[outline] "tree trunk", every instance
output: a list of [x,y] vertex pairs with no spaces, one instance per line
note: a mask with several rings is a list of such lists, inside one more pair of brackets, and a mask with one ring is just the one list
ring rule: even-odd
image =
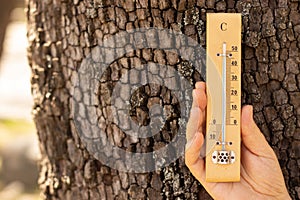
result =
[[[32,73],[32,91],[34,98],[33,114],[39,137],[41,153],[39,184],[46,199],[212,199],[189,172],[182,157],[156,171],[146,170],[142,173],[117,169],[97,159],[97,148],[101,152],[101,145],[93,143],[91,148],[82,135],[88,134],[83,124],[78,128],[77,115],[89,119],[90,111],[74,106],[74,102],[86,101],[84,91],[74,83],[74,79],[81,81],[85,74],[81,74],[82,62],[87,62],[86,58],[97,59],[93,54],[98,45],[102,45],[104,40],[118,33],[139,28],[155,27],[169,29],[182,33],[198,42],[200,46],[205,46],[205,34],[206,12],[240,12],[243,17],[243,87],[242,103],[254,105],[256,121],[275,151],[279,159],[290,195],[295,199],[299,199],[300,195],[299,165],[300,159],[300,74],[299,70],[300,26],[299,1],[291,0],[240,1],[166,0],[107,1],[101,0],[27,0],[28,35],[29,43],[28,55]],[[141,125],[149,124],[149,112],[151,105],[158,104],[162,105],[166,114],[166,122],[159,134],[148,138],[140,138],[128,135],[109,120],[111,112],[108,108],[112,102],[111,97],[116,84],[128,70],[142,64],[157,63],[174,67],[191,85],[206,76],[204,71],[197,71],[193,65],[175,54],[164,49],[146,47],[126,53],[123,57],[112,61],[98,78],[99,86],[95,91],[98,95],[94,105],[97,110],[98,122],[103,129],[109,141],[127,152],[150,152],[161,148],[175,137],[174,130],[178,131],[181,106],[168,87],[148,84],[136,90],[130,100],[130,117],[120,119],[120,123],[126,126],[129,118]],[[129,90],[121,89],[120,97]]]

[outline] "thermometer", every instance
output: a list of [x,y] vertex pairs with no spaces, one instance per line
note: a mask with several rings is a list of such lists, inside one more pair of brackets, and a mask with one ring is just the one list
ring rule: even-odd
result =
[[207,94],[208,102],[207,106],[206,133],[206,181],[211,182],[235,182],[240,180],[240,125],[241,103],[241,15],[230,13],[209,13],[207,16],[207,67],[206,72]]

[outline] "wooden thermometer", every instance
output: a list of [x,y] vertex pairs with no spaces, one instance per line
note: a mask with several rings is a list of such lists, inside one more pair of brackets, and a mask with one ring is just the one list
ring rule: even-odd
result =
[[211,182],[234,182],[240,180],[240,125],[241,103],[241,15],[230,13],[211,13],[207,15],[207,63],[206,76],[208,100],[207,108],[206,153],[206,181]]

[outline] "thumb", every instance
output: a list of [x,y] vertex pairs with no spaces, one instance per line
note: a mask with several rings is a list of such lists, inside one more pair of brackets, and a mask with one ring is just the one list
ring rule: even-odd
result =
[[272,149],[266,140],[264,136],[260,130],[257,126],[253,119],[253,107],[249,105],[245,105],[247,106],[243,106],[242,110],[241,121],[241,128],[242,136],[241,134],[243,144],[244,144],[247,149],[254,154],[261,156],[269,157],[274,153]]

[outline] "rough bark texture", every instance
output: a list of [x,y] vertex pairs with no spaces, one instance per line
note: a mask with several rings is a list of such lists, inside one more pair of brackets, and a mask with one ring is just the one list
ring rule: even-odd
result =
[[[205,46],[205,25],[207,12],[238,12],[243,14],[243,94],[242,103],[253,104],[255,111],[255,120],[276,152],[281,165],[289,192],[293,199],[299,199],[300,195],[299,167],[300,163],[300,54],[300,25],[299,0],[245,0],[241,1],[189,0],[143,0],[129,1],[119,0],[115,1],[95,0],[28,0],[27,7],[29,48],[28,55],[32,73],[32,91],[34,98],[34,106],[33,113],[38,132],[42,157],[40,164],[40,173],[39,184],[45,198],[50,199],[211,199],[185,166],[182,158],[160,171],[142,174],[124,173],[109,168],[93,158],[82,144],[76,132],[70,111],[71,86],[71,78],[75,76],[83,58],[90,53],[91,49],[104,39],[122,30],[129,30],[140,27],[157,27],[174,29],[196,39],[200,45]],[[107,72],[107,76],[100,88],[101,100],[105,101],[106,95],[110,95],[114,80],[118,80],[122,74],[120,70],[135,62],[146,63],[150,61],[158,63],[169,63],[184,73],[189,70],[185,75],[194,82],[201,79],[188,64],[179,59],[180,63],[174,63],[175,58],[158,49],[145,49],[140,51],[136,51],[124,58],[124,62],[113,63]],[[133,107],[132,117],[142,123],[147,119],[147,105],[159,101],[175,115],[177,107],[167,89],[148,85],[137,93],[137,103],[131,102]],[[171,116],[165,130],[156,139],[131,141],[123,133],[119,135],[119,145],[128,150],[142,152],[157,148],[170,140],[169,132],[177,123],[178,116]],[[107,135],[112,134],[112,124],[107,124]]]

